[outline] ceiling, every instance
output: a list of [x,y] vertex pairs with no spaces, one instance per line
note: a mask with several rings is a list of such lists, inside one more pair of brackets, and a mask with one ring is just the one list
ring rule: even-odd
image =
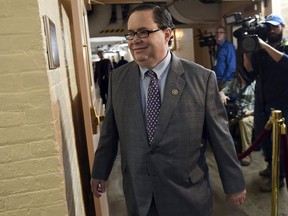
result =
[[173,0],[158,0],[157,2],[150,0],[86,0],[86,3],[91,6],[90,11],[88,11],[88,20],[92,53],[95,53],[100,48],[104,46],[108,49],[127,46],[127,42],[123,35],[125,34],[127,18],[130,10],[138,4],[143,3],[154,3],[166,7],[172,15],[176,28],[198,27],[202,25],[217,23],[221,18],[221,3],[236,2],[242,3],[247,2],[261,1],[259,0]]
[[[123,4],[132,4],[149,3],[155,3],[155,1],[151,0],[86,0],[88,4]],[[215,3],[239,1],[256,1],[254,0],[197,0],[203,3],[209,4],[210,3]],[[166,2],[170,3],[178,1],[182,1],[180,0],[174,0],[176,1],[170,0],[159,0],[156,2]]]

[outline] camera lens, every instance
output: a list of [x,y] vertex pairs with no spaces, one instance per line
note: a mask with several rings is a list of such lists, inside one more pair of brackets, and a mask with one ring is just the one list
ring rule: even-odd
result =
[[255,35],[250,35],[252,36],[248,35],[250,36],[245,36],[242,41],[241,44],[241,48],[242,46],[243,51],[248,52],[252,52],[258,49],[258,37]]

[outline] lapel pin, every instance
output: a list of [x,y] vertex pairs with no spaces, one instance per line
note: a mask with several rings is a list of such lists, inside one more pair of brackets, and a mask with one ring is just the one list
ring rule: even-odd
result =
[[171,92],[173,96],[179,95],[177,94],[179,93],[177,89],[172,89],[172,92]]

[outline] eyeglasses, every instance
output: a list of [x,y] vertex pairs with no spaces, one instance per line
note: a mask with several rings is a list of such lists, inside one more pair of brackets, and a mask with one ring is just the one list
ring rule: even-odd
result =
[[215,34],[222,34],[226,32],[220,31],[221,32],[216,31]]
[[141,30],[134,32],[131,31],[124,35],[127,40],[134,40],[132,39],[136,36],[135,35],[139,38],[145,38],[149,37],[150,34],[161,30],[162,29],[155,29],[147,30],[149,29],[144,29],[142,30]]

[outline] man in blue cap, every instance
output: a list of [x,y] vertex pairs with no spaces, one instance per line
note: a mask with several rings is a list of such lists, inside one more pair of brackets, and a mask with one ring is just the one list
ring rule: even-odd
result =
[[[272,14],[265,19],[264,23],[269,27],[269,31],[267,34],[267,42],[259,38],[259,50],[252,53],[252,55],[245,53],[244,56],[244,65],[250,76],[256,80],[255,102],[254,113],[254,124],[256,137],[258,137],[263,130],[271,114],[271,110],[282,110],[282,115],[285,119],[286,126],[288,122],[288,43],[282,34],[285,27],[284,19],[278,15]],[[271,135],[265,137],[261,144],[266,162],[268,163],[267,168],[259,172],[259,175],[266,179],[259,189],[263,192],[270,192],[272,189],[272,141]],[[280,169],[279,188],[284,187],[284,174],[280,158]]]

